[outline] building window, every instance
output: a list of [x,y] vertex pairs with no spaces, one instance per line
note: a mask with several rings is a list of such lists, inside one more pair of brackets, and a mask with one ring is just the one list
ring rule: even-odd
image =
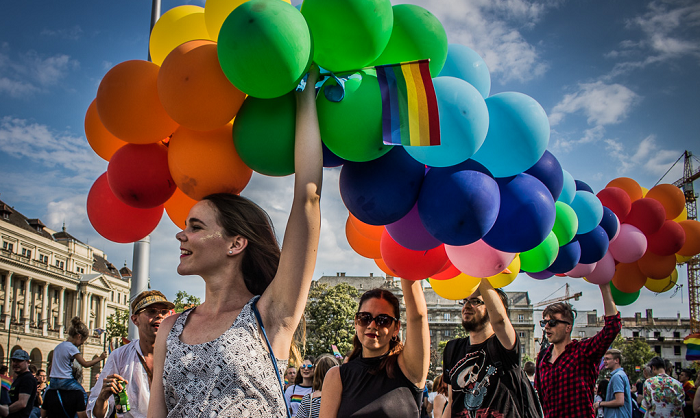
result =
[[433,330],[429,330],[429,336],[432,337],[433,335]]
[[525,337],[525,332],[521,331],[519,332],[518,333],[519,337],[522,339],[526,338]]
[[64,263],[62,260],[60,263],[60,268],[63,269],[64,269]]
[[524,322],[524,315],[522,314],[518,314],[518,322]]
[[640,336],[639,331],[633,331],[632,335],[634,339],[635,338],[638,338]]
[[24,248],[22,250],[22,256],[24,256],[28,258],[31,258],[31,250],[28,250]]
[[657,331],[658,332],[654,332],[654,338],[659,338],[661,335],[661,333]]
[[444,332],[444,336],[446,337],[450,337],[451,335],[451,331],[449,330],[445,330]]
[[444,313],[444,320],[450,320],[450,313]]
[[680,373],[681,369],[682,371],[682,366],[681,362],[675,362],[674,368],[675,368],[676,373]]
[[654,345],[654,350],[656,354],[661,355],[661,347],[660,345],[656,345],[655,347]]
[[680,332],[674,331],[673,333],[673,337],[677,339],[681,338]]
[[674,348],[674,355],[676,356],[680,356],[681,354],[681,346],[677,345],[675,345]]

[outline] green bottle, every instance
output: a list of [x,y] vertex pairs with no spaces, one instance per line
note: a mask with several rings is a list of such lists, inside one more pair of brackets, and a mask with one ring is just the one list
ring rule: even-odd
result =
[[126,382],[122,381],[117,382],[122,385],[123,389],[119,392],[114,394],[115,406],[115,410],[117,414],[123,414],[130,411],[130,406],[126,389]]

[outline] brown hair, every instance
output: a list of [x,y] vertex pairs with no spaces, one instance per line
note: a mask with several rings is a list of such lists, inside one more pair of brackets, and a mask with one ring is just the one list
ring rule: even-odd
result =
[[[371,374],[375,374],[380,370],[385,369],[389,378],[395,378],[394,373],[399,354],[403,351],[403,345],[398,336],[391,339],[389,343],[389,351],[387,356],[382,360],[377,369],[369,371]],[[382,299],[388,302],[392,305],[394,312],[394,317],[400,319],[400,307],[398,298],[391,292],[385,289],[375,288],[364,293],[361,297],[358,306],[358,313],[366,301],[370,299]],[[362,346],[356,334],[353,339],[353,348],[349,356],[349,361],[360,356],[362,352]]]
[[433,383],[433,387],[434,391],[441,394],[445,396],[448,396],[448,386],[446,382],[444,382],[442,373],[434,379]]
[[546,307],[542,313],[543,317],[550,316],[550,318],[553,318],[553,314],[560,314],[564,320],[567,320],[572,326],[573,331],[573,325],[576,312],[572,305],[568,303],[562,302],[557,302]]
[[71,319],[71,325],[68,329],[68,334],[70,337],[74,337],[79,334],[85,339],[89,336],[89,330],[87,326],[81,321],[80,317],[76,316]]
[[222,193],[205,196],[203,200],[209,201],[217,211],[217,220],[229,237],[241,236],[247,239],[248,243],[243,253],[241,267],[245,284],[248,291],[254,295],[261,295],[272,281],[277,271],[281,252],[272,223],[268,214],[256,204],[248,199],[237,195]]
[[312,388],[314,391],[321,390],[323,385],[324,380],[327,373],[331,368],[339,365],[338,361],[333,355],[329,354],[323,354],[317,358],[314,369]]
[[618,349],[608,349],[605,354],[609,354],[611,355],[613,359],[617,359],[621,365],[622,361],[622,354],[620,350]]

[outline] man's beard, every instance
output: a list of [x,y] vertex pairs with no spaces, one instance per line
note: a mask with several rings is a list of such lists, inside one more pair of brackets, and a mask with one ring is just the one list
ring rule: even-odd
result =
[[489,320],[488,312],[481,318],[477,321],[475,317],[472,321],[468,321],[462,320],[462,325],[466,332],[470,332],[477,331],[481,330]]

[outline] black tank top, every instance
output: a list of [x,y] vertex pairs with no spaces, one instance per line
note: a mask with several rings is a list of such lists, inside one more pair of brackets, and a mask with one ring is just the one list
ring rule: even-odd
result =
[[377,367],[386,356],[372,358],[366,358],[358,357],[340,366],[340,375],[343,387],[342,396],[337,418],[408,418],[419,417],[423,390],[419,388],[405,377],[397,363],[395,370],[395,378],[389,378],[385,370],[379,370],[375,375],[369,372]]

